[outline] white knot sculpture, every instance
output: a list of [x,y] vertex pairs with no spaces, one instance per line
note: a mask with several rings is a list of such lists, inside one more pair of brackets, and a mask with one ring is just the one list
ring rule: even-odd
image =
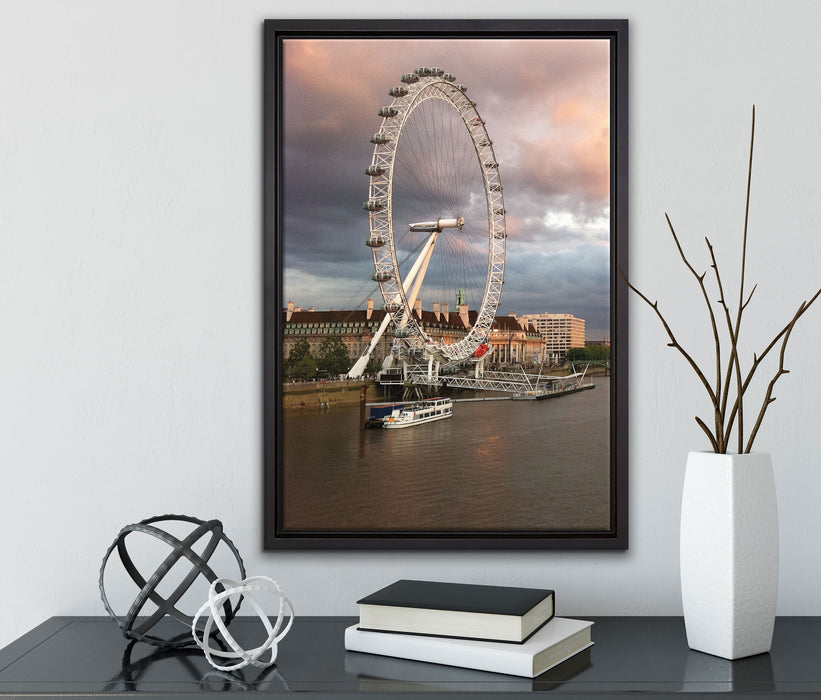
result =
[[[276,661],[278,650],[278,642],[286,636],[292,626],[294,618],[293,607],[276,581],[264,576],[256,576],[238,582],[228,579],[215,579],[209,587],[209,601],[203,604],[194,616],[192,624],[192,632],[195,642],[203,651],[211,666],[220,671],[234,671],[249,665],[262,669],[269,667]],[[268,632],[268,636],[261,646],[248,650],[243,649],[230,633],[224,620],[218,612],[225,600],[240,594],[255,611]],[[279,598],[279,609],[276,622],[273,626],[259,603],[254,597],[253,592],[263,592],[273,594]],[[226,644],[233,650],[228,651],[211,647],[209,641],[212,630],[215,624]],[[219,665],[214,658],[240,660],[235,665]],[[205,612],[209,613],[201,632],[197,630],[199,620]],[[266,662],[259,659],[269,650],[270,657]],[[286,627],[280,632],[286,614],[289,618]]]

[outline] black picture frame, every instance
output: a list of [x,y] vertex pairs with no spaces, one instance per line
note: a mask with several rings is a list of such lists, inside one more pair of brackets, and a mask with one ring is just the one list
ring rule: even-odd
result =
[[[268,20],[264,22],[263,149],[263,378],[263,545],[268,550],[348,549],[494,550],[509,549],[613,550],[628,549],[628,498],[627,289],[620,282],[619,267],[627,273],[628,207],[628,20],[536,20]],[[293,39],[343,39],[347,38],[404,40],[416,38],[495,39],[601,38],[609,41],[610,59],[610,184],[610,246],[609,250],[610,332],[609,526],[597,529],[515,530],[357,530],[320,528],[292,529],[283,526],[282,512],[289,495],[283,480],[283,368],[284,312],[287,301],[283,291],[284,236],[283,183],[289,176],[283,164],[286,147],[283,132],[283,42]]]

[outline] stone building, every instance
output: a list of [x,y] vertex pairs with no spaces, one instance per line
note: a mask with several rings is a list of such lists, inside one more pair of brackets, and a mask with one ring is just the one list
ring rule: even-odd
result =
[[[283,312],[283,358],[287,358],[295,343],[300,340],[307,340],[312,352],[316,352],[325,337],[332,335],[340,337],[347,347],[353,363],[367,349],[384,318],[385,312],[375,308],[372,298],[365,309],[318,311],[312,308],[306,311],[290,302]],[[489,359],[491,364],[539,364],[544,361],[543,342],[535,328],[523,325],[513,317],[496,317],[489,338],[494,350]],[[424,330],[434,341],[451,344],[465,337],[476,320],[479,312],[470,310],[467,304],[459,305],[455,311],[450,311],[448,304],[434,303],[431,311],[422,310],[421,300],[417,300],[414,309],[414,317]],[[371,356],[380,364],[390,352],[393,337],[389,326]]]

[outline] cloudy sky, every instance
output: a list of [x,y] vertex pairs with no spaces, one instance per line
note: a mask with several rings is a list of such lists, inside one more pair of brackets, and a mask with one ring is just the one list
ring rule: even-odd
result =
[[[381,125],[378,108],[391,102],[388,90],[418,66],[440,66],[467,86],[492,139],[504,189],[508,237],[504,288],[498,315],[550,312],[574,314],[587,320],[588,338],[609,337],[609,98],[609,43],[605,40],[316,40],[288,39],[284,45],[284,266],[284,297],[305,308],[334,309],[362,307],[370,296],[380,304],[379,290],[369,277],[374,270],[370,250],[363,244],[369,235],[368,216],[361,204],[368,199],[368,178],[363,171],[370,162],[374,146],[368,141]],[[423,299],[426,310],[434,299]]]

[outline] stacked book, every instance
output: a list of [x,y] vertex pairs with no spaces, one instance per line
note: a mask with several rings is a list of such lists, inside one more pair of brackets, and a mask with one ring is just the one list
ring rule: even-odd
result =
[[360,622],[346,629],[344,647],[348,650],[534,678],[592,645],[590,629],[593,622],[555,617],[555,596],[552,590],[410,580],[400,580],[358,601]]

